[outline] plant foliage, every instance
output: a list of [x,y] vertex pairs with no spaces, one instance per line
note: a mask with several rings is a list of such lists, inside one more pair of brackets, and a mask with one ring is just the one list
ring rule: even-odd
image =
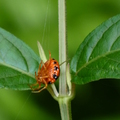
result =
[[93,81],[99,80],[105,78],[112,78],[119,79],[120,77],[120,15],[118,15],[111,18],[103,23],[89,34],[82,43],[79,47],[76,53],[72,59],[71,64],[71,69],[73,76],[72,82],[76,83],[77,84],[84,84]]
[[37,71],[39,65],[40,59],[33,51],[33,50],[20,40],[8,32],[0,28],[0,88],[8,88],[18,90],[27,90],[31,87],[28,86],[33,83],[35,83],[35,71]]

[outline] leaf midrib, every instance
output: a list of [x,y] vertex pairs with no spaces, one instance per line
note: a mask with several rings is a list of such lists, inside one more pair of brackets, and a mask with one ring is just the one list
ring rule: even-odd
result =
[[[116,52],[120,51],[120,49],[116,49],[118,50],[115,50],[108,52],[103,55],[101,55],[93,59],[86,63],[81,67],[80,66],[80,70],[79,68],[78,71],[76,71],[75,75],[79,74],[77,73],[80,71],[85,67],[91,63],[99,59],[99,58],[106,57],[106,56],[115,52]],[[112,59],[111,58],[111,60],[112,60]],[[117,61],[116,60],[116,62],[117,62]]]
[[[10,49],[14,47],[15,49],[16,47],[17,51],[20,51],[18,52],[22,55],[24,62],[26,63],[26,67],[28,71],[29,69],[28,64],[26,59],[25,58],[23,54],[17,46],[15,46],[15,44],[5,37],[4,36],[1,32],[0,34],[1,36],[13,46],[13,47],[10,48]],[[6,57],[6,55],[3,56]],[[21,45],[22,47],[22,44]],[[7,53],[6,52],[6,54],[7,54]]]
[[27,72],[23,70],[10,65],[2,62],[1,64],[0,62],[0,65],[5,66],[9,68],[13,69],[17,71],[30,77],[35,79],[35,76],[29,72]]

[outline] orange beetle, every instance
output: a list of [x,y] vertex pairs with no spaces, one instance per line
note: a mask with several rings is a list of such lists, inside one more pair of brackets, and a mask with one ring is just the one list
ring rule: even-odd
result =
[[[56,60],[51,58],[51,53],[49,53],[49,60],[44,63],[42,62],[44,61],[41,61],[39,67],[37,76],[35,71],[35,78],[37,82],[36,83],[31,85],[30,88],[31,88],[33,93],[38,93],[47,88],[48,84],[54,83],[58,78],[60,74],[60,68],[59,64]],[[39,85],[39,87],[34,89],[33,90],[33,86],[37,86],[35,85]],[[41,84],[45,84],[45,86],[41,88]],[[42,64],[42,68],[41,66]]]

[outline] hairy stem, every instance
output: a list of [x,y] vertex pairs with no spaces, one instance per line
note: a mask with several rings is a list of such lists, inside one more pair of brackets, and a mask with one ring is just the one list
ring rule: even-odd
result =
[[[64,13],[66,13],[65,9],[66,11],[65,6],[66,8],[65,0],[58,0],[58,7],[59,23],[59,63],[61,63],[67,60],[65,59],[67,58],[66,55],[66,14]],[[66,61],[65,63],[61,65],[61,75],[59,79],[59,95],[64,96],[67,94],[67,89],[66,74]]]
[[57,99],[60,107],[60,111],[62,120],[72,120],[71,115],[71,97],[69,93],[69,89],[67,89],[68,85],[67,87],[67,76],[66,78],[67,71],[66,73],[67,69],[67,65],[66,62],[64,61],[66,61],[67,57],[66,46],[66,40],[67,42],[66,37],[66,6],[65,1],[67,0],[58,0],[58,8],[59,24],[59,63],[61,63],[65,62],[64,64],[62,64],[60,68],[61,70],[61,74],[59,78],[59,97]]
[[71,102],[69,97],[62,97],[64,98],[59,98],[59,103],[61,115],[62,120],[72,120],[71,113]]

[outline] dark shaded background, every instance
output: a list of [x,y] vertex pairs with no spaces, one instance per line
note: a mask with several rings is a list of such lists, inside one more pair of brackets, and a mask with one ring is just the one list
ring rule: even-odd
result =
[[[38,39],[43,46],[46,54],[48,57],[48,51],[50,50],[53,58],[58,59],[58,8],[57,4],[58,4],[56,0],[12,0],[0,0],[0,26],[13,34],[22,40],[27,44],[38,54],[37,41]],[[72,102],[72,112],[73,120],[120,120],[120,84],[119,80],[110,80],[102,80],[84,85],[76,85],[76,94],[75,98]],[[68,48],[68,57],[71,58],[74,54],[80,44],[89,33],[100,24],[104,21],[113,16],[120,13],[120,1],[118,0],[74,0],[67,0],[67,26]],[[61,120],[60,116],[58,103],[55,101],[53,99],[47,91],[45,90],[39,94],[32,94],[31,91],[17,91],[0,89],[0,120],[57,120]]]

